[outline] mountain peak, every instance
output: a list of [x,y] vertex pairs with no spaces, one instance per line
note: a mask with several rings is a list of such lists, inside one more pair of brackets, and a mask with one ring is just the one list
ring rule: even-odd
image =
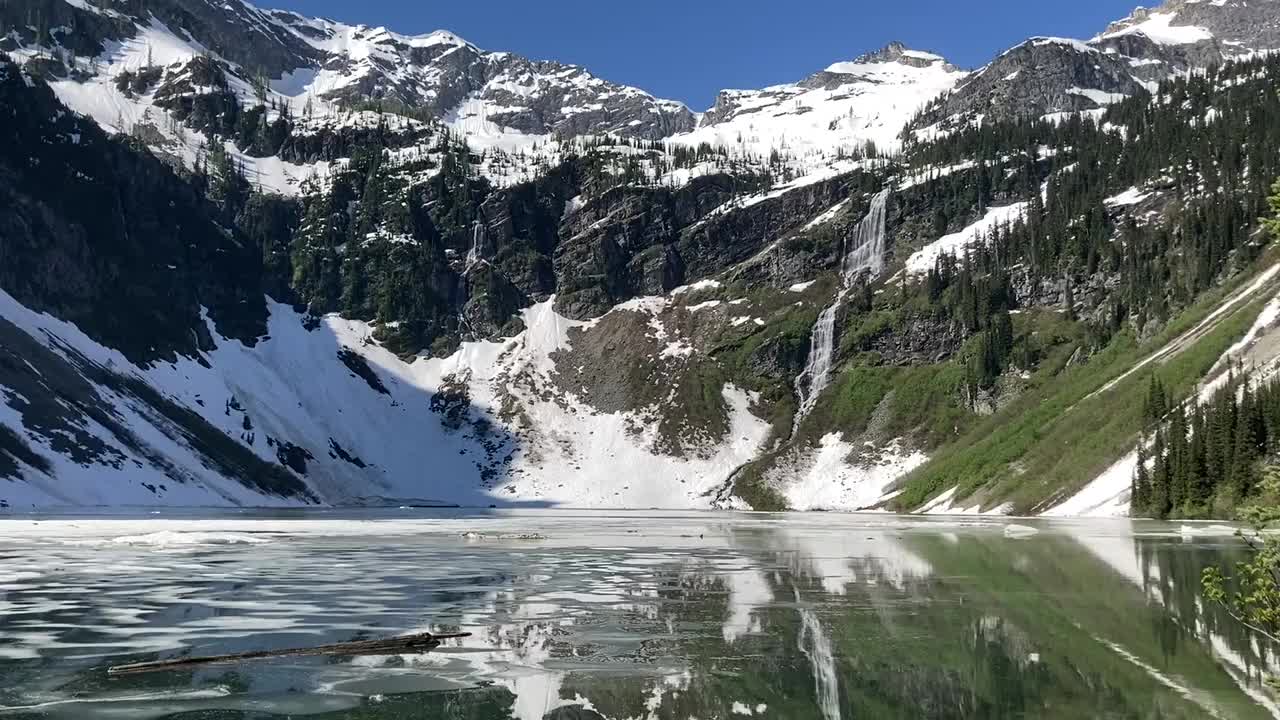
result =
[[1157,7],[1137,7],[1128,17],[1113,23],[1102,33],[1094,38],[1094,42],[1127,40],[1135,36],[1144,38],[1158,46],[1184,51],[1197,46],[1217,46],[1226,57],[1280,49],[1280,3],[1273,0],[1167,0]]
[[[1184,10],[1184,3],[1167,3],[1159,8],[1136,7],[1128,17],[1113,23],[1101,34],[1093,39],[1096,41],[1136,34],[1143,35],[1155,43],[1163,45],[1185,45],[1211,40],[1214,36],[1208,29],[1181,16],[1180,10]],[[1212,7],[1220,7],[1226,3],[1218,3]]]
[[425,34],[404,37],[405,41],[410,45],[416,47],[421,47],[435,45],[466,46],[476,47],[474,45],[454,33],[441,29]]
[[928,67],[938,63],[947,64],[945,58],[933,53],[911,49],[905,44],[899,41],[892,41],[881,49],[861,55],[851,62],[842,62],[836,63],[827,68],[825,72],[843,74],[857,71],[858,67],[873,64],[896,63],[919,68]]
[[934,63],[945,63],[946,59],[941,55],[911,49],[902,42],[896,40],[878,50],[862,55],[858,59],[854,60],[854,64],[865,65],[872,63],[900,63],[921,68]]

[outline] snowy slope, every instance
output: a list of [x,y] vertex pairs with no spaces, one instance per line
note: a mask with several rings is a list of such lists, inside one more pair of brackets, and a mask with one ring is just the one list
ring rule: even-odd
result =
[[869,143],[886,152],[897,147],[900,130],[927,102],[953,88],[966,75],[937,55],[908,49],[896,43],[852,62],[839,62],[799,83],[774,86],[758,90],[723,90],[713,108],[705,112],[697,129],[672,137],[672,142],[690,145],[705,143],[730,147],[742,153],[765,157],[774,152],[802,159],[829,159],[842,154],[850,155],[863,151]]
[[1027,206],[1026,202],[1000,207],[990,208],[982,218],[959,232],[941,237],[910,256],[906,264],[907,272],[918,275],[927,273],[935,267],[938,260],[946,256],[961,260],[968,249],[984,242],[995,231],[1013,224],[1024,218]]
[[[651,424],[633,412],[596,412],[572,395],[554,392],[555,353],[569,350],[569,329],[591,327],[556,316],[549,300],[525,312],[526,331],[508,341],[467,343],[453,357],[404,362],[372,341],[370,326],[331,315],[311,330],[290,307],[270,302],[269,335],[252,348],[223,338],[203,358],[137,367],[63,321],[28,310],[0,292],[0,315],[58,354],[139,379],[268,461],[276,461],[281,443],[289,443],[307,453],[302,480],[325,503],[428,501],[476,506],[495,504],[551,504],[584,507],[707,507],[732,470],[756,456],[767,434],[768,424],[750,414],[751,396],[727,384],[722,391],[729,417],[729,436],[696,453],[676,457],[658,450]],[[184,438],[137,398],[93,382],[127,428],[145,443],[141,452],[124,447],[105,429],[86,423],[86,431],[128,457],[116,465],[72,462],[57,441],[26,429],[8,393],[0,393],[0,424],[26,439],[40,455],[54,462],[49,473],[25,465],[18,481],[0,479],[0,500],[12,508],[59,505],[260,505],[298,502],[257,494],[211,469]],[[355,353],[371,372],[371,379],[357,374],[338,354]]]
[[1115,38],[1137,34],[1142,35],[1157,43],[1167,45],[1176,45],[1191,44],[1211,40],[1214,36],[1208,29],[1197,25],[1179,23],[1178,15],[1173,12],[1148,12],[1144,11],[1135,14],[1126,20],[1122,21],[1098,36],[1099,40]]
[[1201,45],[1205,51],[1219,54],[1223,57],[1236,57],[1280,48],[1280,21],[1275,16],[1275,0],[1167,0],[1155,8],[1139,7],[1129,16],[1114,23],[1092,40],[1094,44],[1108,45],[1107,41],[1143,38],[1170,51],[1191,51],[1190,46]]

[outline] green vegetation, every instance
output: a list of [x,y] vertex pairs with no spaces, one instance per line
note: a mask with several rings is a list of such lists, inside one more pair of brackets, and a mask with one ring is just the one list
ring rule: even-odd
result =
[[447,263],[445,238],[458,239],[467,236],[487,187],[471,178],[465,147],[453,144],[444,136],[435,152],[442,158],[441,171],[426,184],[410,184],[405,173],[414,167],[391,167],[381,146],[371,145],[360,148],[344,171],[335,175],[327,187],[311,186],[305,196],[301,223],[291,242],[292,287],[316,313],[337,312],[362,320],[399,323],[385,337],[393,347],[411,353],[430,346],[440,335],[457,330],[459,319],[453,300],[459,282]]
[[[1046,500],[1070,495],[1132,448],[1138,433],[1153,422],[1141,412],[1150,394],[1150,375],[1129,376],[1105,393],[1094,393],[1202,320],[1243,276],[1234,269],[1267,266],[1266,243],[1253,230],[1267,206],[1280,213],[1280,194],[1269,197],[1264,179],[1280,176],[1279,96],[1258,78],[1280,76],[1280,61],[1245,62],[1163,84],[1156,102],[1139,98],[1114,106],[1099,124],[1081,118],[1056,126],[1036,121],[985,124],[936,143],[910,146],[912,163],[943,165],[978,156],[977,181],[953,176],[936,181],[934,192],[955,194],[968,181],[980,207],[998,196],[1027,199],[1026,219],[995,230],[985,244],[948,269],[943,260],[916,292],[937,313],[946,313],[983,339],[966,343],[968,385],[982,391],[1014,365],[1033,372],[1028,391],[933,457],[933,461],[908,477],[896,507],[909,511],[953,485],[962,499],[981,490],[984,503],[1013,502],[1017,511],[1045,509]],[[1220,413],[1198,412],[1171,421],[1182,431],[1170,462],[1168,437],[1160,438],[1161,474],[1175,466],[1173,486],[1139,495],[1139,506],[1159,516],[1225,516],[1249,494],[1251,460],[1270,450],[1254,419],[1241,439],[1220,437],[1213,471],[1206,478],[1198,467],[1205,461],[1196,441],[1187,442],[1188,426],[1239,411],[1224,400]],[[1014,264],[1027,268],[1032,284],[1058,278],[1071,343],[1035,343],[1037,336],[1015,329],[1011,337],[1001,318],[999,283],[988,281],[988,292],[951,288],[951,277],[997,278]],[[1197,382],[1259,313],[1262,301],[1239,304],[1205,331],[1183,340],[1187,346],[1156,363],[1169,408],[1191,394]],[[1154,181],[1179,188],[1177,202],[1166,207],[1160,220],[1140,225],[1131,218],[1117,224],[1104,201],[1107,195]],[[997,147],[1054,147],[1050,170],[1030,158],[1012,174],[1000,165]],[[1076,319],[1076,289],[1095,287],[1103,277],[1115,287],[1091,317]],[[1231,107],[1236,101],[1257,111],[1221,124],[1191,122],[1215,107]],[[1159,338],[1141,344],[1136,339],[1152,320],[1167,324]],[[1075,350],[1067,360],[1050,349],[1074,344]],[[938,217],[937,226],[948,227],[952,218]],[[1216,489],[1228,483],[1235,489],[1225,495]],[[1230,148],[1229,153],[1206,153],[1213,147]],[[1107,126],[1126,128],[1122,136]],[[1278,220],[1265,221],[1274,232]]]
[[[1235,564],[1233,574],[1227,575],[1217,565],[1205,568],[1200,582],[1206,599],[1223,607],[1231,618],[1273,645],[1280,645],[1280,536],[1274,535],[1274,525],[1280,518],[1280,467],[1271,465],[1261,474],[1256,501],[1242,510],[1241,517],[1252,525],[1255,534],[1239,533],[1250,551],[1251,557]],[[1267,680],[1274,686],[1280,686],[1274,677]]]
[[[1138,444],[1138,464],[1133,480],[1132,513],[1160,517],[1225,517],[1257,492],[1260,462],[1280,449],[1280,382],[1274,379],[1255,385],[1241,370],[1242,376],[1234,375],[1207,402],[1172,400],[1158,376],[1153,376],[1144,406],[1144,433]],[[1263,220],[1264,228],[1280,238],[1280,182],[1269,201],[1274,216]]]
[[1176,403],[1170,408],[1162,383],[1153,376],[1143,416],[1150,436],[1144,434],[1139,441],[1138,464],[1133,481],[1132,514],[1160,518],[1224,517],[1258,491],[1258,466],[1262,458],[1280,449],[1280,381],[1272,380],[1256,385],[1234,374],[1206,403]]
[[[1022,513],[1040,507],[1046,498],[1066,497],[1105,470],[1115,460],[1129,450],[1142,425],[1142,411],[1148,390],[1149,376],[1136,374],[1124,379],[1104,394],[1092,394],[1142,361],[1155,348],[1163,347],[1209,314],[1225,293],[1225,289],[1210,293],[1151,342],[1139,347],[1126,331],[1084,363],[1043,362],[1021,396],[935,455],[931,462],[907,477],[894,506],[904,510],[917,508],[938,493],[956,485],[961,499],[983,489],[986,502],[1011,501]],[[1229,346],[1251,325],[1262,306],[1262,302],[1240,305],[1188,348],[1166,360],[1160,371],[1162,380],[1169,393],[1186,396]],[[1055,354],[1060,361],[1069,346],[1063,345]]]
[[748,294],[749,306],[767,318],[765,327],[748,329],[744,334],[734,331],[732,335],[712,347],[709,354],[725,369],[725,374],[745,389],[761,393],[761,404],[770,409],[771,441],[780,441],[790,436],[796,406],[791,381],[795,367],[783,367],[784,373],[774,376],[765,376],[770,369],[762,366],[761,359],[770,357],[803,358],[809,347],[809,335],[818,313],[812,307],[789,304],[781,304],[771,308],[769,302],[777,303],[776,295],[760,298]]
[[796,440],[802,442],[816,442],[821,436],[831,432],[842,432],[847,437],[857,437],[869,432],[878,440],[886,441],[901,437],[910,438],[917,446],[934,447],[954,437],[958,427],[967,427],[973,415],[961,402],[965,370],[955,362],[921,366],[890,366],[870,364],[855,364],[842,373],[798,430]]

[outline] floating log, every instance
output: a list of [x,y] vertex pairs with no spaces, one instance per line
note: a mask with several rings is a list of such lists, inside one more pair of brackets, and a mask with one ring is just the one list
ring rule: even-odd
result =
[[204,657],[194,657],[132,664],[110,667],[107,672],[109,676],[120,676],[197,668],[212,665],[232,664],[255,660],[288,657],[339,656],[363,656],[426,653],[438,648],[443,640],[468,637],[470,633],[435,634],[424,633],[407,636],[375,640],[357,641],[294,649],[253,651],[244,653]]

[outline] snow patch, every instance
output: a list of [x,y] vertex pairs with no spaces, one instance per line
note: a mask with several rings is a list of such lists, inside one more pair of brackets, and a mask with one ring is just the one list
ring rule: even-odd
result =
[[1212,40],[1214,36],[1208,29],[1198,26],[1173,24],[1177,19],[1176,13],[1168,12],[1151,12],[1144,21],[1130,24],[1120,29],[1102,34],[1094,40],[1115,38],[1133,34],[1142,34],[1157,44],[1172,45],[1182,45],[1193,44]]
[[801,465],[803,469],[781,480],[788,507],[799,511],[822,510],[856,511],[874,507],[885,500],[890,488],[894,482],[925,463],[928,458],[923,452],[905,450],[898,439],[883,447],[869,446],[858,447],[844,440],[840,433],[829,433],[821,439],[818,447]]
[[992,231],[1002,226],[1011,224],[1023,219],[1028,203],[1023,202],[1007,206],[988,209],[984,217],[959,232],[944,236],[910,256],[906,264],[908,273],[919,275],[927,273],[934,268],[938,260],[944,256],[959,256],[965,249],[985,241]]

